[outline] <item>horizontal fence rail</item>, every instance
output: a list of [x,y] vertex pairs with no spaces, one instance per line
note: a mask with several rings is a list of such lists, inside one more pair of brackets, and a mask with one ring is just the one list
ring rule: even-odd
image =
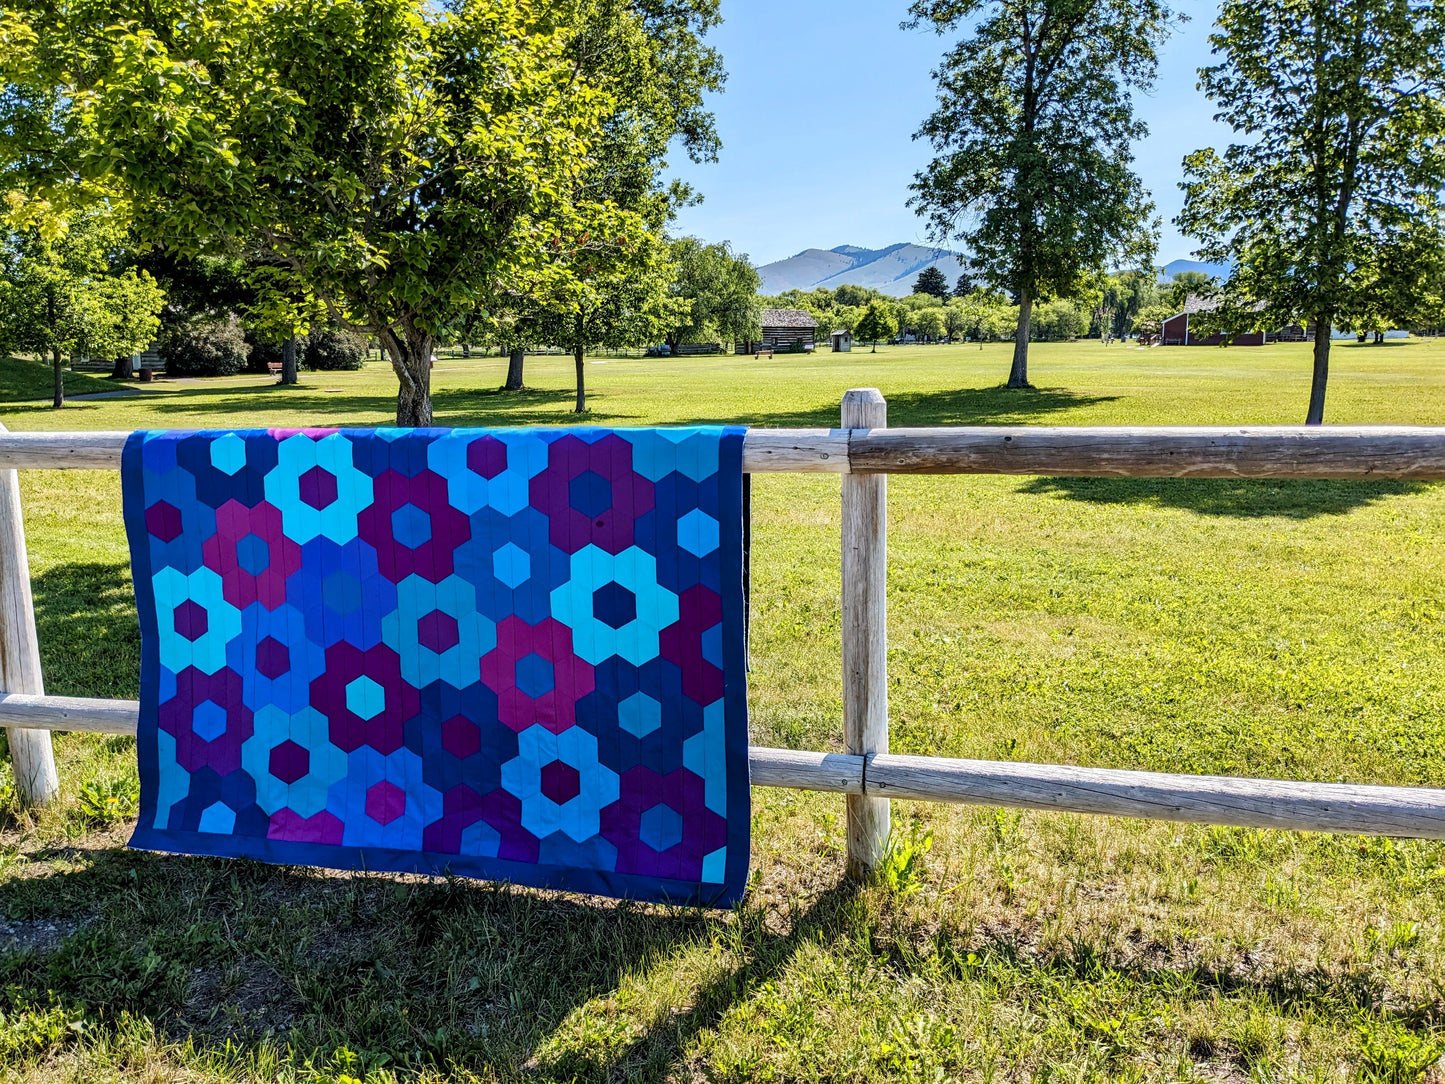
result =
[[[1293,829],[1445,839],[1445,790],[1206,776],[887,754],[858,755],[801,751],[754,746],[748,751],[752,785],[862,795],[883,799],[898,798],[1266,828]],[[0,725],[130,736],[137,734],[139,703],[134,701],[0,693]]]
[[[750,429],[744,442],[743,469],[748,472],[971,474],[1120,477],[1445,480],[1445,427],[1347,427],[1282,426],[1271,427],[989,427],[866,429]],[[25,432],[0,434],[0,469],[118,469],[126,432]]]
[[[1445,790],[1208,776],[900,755],[887,751],[886,474],[975,474],[1114,477],[1445,481],[1445,427],[980,427],[887,429],[885,401],[875,389],[854,389],[843,398],[842,428],[748,430],[742,468],[749,473],[793,472],[853,475],[843,481],[842,568],[844,741],[848,751],[836,753],[753,747],[748,752],[752,784],[847,794],[848,872],[865,873],[886,854],[890,799],[897,798],[1241,826],[1445,839]],[[40,679],[17,488],[0,516],[0,616],[10,615],[0,632],[0,683],[0,726],[9,727],[19,789],[27,800],[44,801],[58,792],[48,742],[53,729],[133,736],[138,729],[138,702],[46,696]],[[118,469],[127,432],[7,432],[0,426],[0,487],[14,487],[14,469]],[[33,674],[21,664],[34,655]]]

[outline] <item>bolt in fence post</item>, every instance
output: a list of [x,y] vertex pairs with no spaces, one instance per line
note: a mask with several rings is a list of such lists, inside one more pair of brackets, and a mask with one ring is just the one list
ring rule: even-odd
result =
[[[886,529],[887,478],[885,474],[849,474],[842,476],[842,642],[844,722],[847,753],[861,755],[888,752],[886,597],[887,560]],[[847,796],[847,874],[861,880],[876,869],[886,852],[891,829],[889,799],[860,795]],[[842,400],[841,419],[844,429],[870,429],[886,427],[886,402],[877,388],[847,390]]]
[[[31,694],[44,694],[17,472],[11,469],[0,471],[0,691]],[[43,805],[58,795],[59,787],[50,730],[9,727],[8,742],[18,796],[28,804]]]

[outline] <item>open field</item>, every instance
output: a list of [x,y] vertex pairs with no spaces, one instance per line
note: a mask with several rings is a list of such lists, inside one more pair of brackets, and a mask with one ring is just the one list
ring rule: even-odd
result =
[[[65,801],[32,819],[7,796],[0,820],[0,935],[21,950],[0,953],[0,1078],[28,1081],[307,1080],[1315,1080],[1418,1081],[1445,1049],[1445,848],[1437,844],[1197,827],[898,803],[903,837],[934,846],[913,865],[898,858],[891,885],[843,886],[840,798],[755,790],[755,887],[730,916],[640,907],[491,887],[144,855],[121,850],[134,798],[132,741],[66,735],[57,742]],[[893,751],[1327,780],[1445,785],[1445,485],[899,477],[890,482],[890,661]],[[593,424],[740,420],[776,425],[834,425],[844,388],[879,386],[894,424],[1199,424],[1300,422],[1308,394],[1308,346],[1136,350],[1088,343],[1033,347],[1033,393],[998,389],[1011,347],[911,347],[838,355],[609,361],[589,367]],[[753,741],[817,749],[840,747],[837,479],[764,475],[754,482]],[[138,642],[114,472],[22,474],[47,691],[64,695],[136,696]],[[68,406],[0,403],[0,420],[13,429],[382,424],[391,418],[395,381],[375,362],[359,373],[305,374],[298,389],[247,376]],[[1445,343],[1336,344],[1327,422],[1445,424]],[[505,359],[446,359],[434,377],[439,425],[569,423],[571,359],[528,358],[528,393],[499,394]],[[0,393],[25,381],[0,365]]]

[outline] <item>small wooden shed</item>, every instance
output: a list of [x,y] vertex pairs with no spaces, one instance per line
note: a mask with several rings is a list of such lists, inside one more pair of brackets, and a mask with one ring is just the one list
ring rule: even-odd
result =
[[830,337],[833,352],[851,352],[852,340],[851,332],[846,329],[840,329],[832,332]]

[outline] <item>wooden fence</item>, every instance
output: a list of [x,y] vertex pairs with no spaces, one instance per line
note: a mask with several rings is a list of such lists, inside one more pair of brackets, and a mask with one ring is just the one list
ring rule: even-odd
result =
[[[1229,825],[1445,839],[1445,790],[1235,778],[899,755],[888,750],[886,603],[886,485],[889,472],[1121,477],[1445,480],[1445,427],[1266,427],[1102,428],[1003,427],[887,429],[885,399],[874,389],[854,389],[843,397],[841,429],[751,429],[744,444],[744,469],[749,472],[806,472],[842,474],[843,754],[754,747],[749,751],[752,784],[846,794],[848,867],[857,876],[876,866],[889,844],[891,798],[943,801]],[[138,703],[43,695],[16,469],[118,469],[126,433],[6,433],[0,426],[0,690],[0,723],[8,729],[18,791],[28,802],[45,803],[58,791],[49,730],[135,734]]]

